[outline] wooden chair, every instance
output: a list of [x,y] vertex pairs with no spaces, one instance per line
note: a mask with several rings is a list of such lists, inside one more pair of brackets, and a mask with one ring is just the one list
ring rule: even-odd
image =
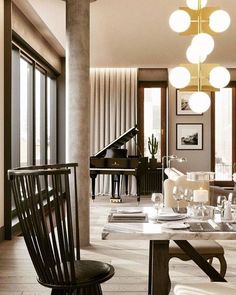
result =
[[[101,284],[111,278],[114,274],[114,268],[109,264],[97,261],[84,260],[80,260],[79,233],[79,225],[78,202],[76,186],[76,168],[77,164],[67,164],[63,165],[55,165],[30,167],[7,171],[11,182],[16,207],[23,235],[31,258],[38,276],[39,283],[52,289],[51,294],[75,295],[102,295]],[[73,200],[75,206],[70,206]],[[75,185],[70,186],[71,182]],[[70,167],[73,171],[72,175]]]

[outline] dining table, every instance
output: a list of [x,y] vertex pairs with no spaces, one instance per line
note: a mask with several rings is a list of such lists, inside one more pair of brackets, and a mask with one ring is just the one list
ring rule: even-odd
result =
[[[231,225],[227,223],[231,228],[228,228],[227,231],[219,229],[210,231],[198,230],[194,231],[189,228],[179,229],[172,229],[168,224],[194,224],[194,222],[200,226],[201,226],[201,222],[208,224],[210,220],[197,220],[189,218],[185,215],[181,220],[173,221],[160,221],[156,218],[153,218],[154,210],[152,207],[145,207],[140,210],[149,218],[144,219],[143,221],[136,218],[132,219],[132,216],[128,218],[113,220],[110,218],[115,211],[113,210],[109,215],[108,221],[104,226],[102,232],[102,240],[149,240],[149,270],[148,295],[165,295],[169,294],[171,287],[171,283],[169,275],[169,261],[168,257],[169,253],[169,244],[172,239],[205,273],[212,281],[221,282],[226,282],[226,281],[215,268],[204,259],[188,241],[193,240],[236,240],[236,224]],[[127,208],[128,212],[132,212],[132,208]],[[172,210],[170,207],[165,210]],[[214,224],[218,224],[212,220]],[[133,208],[135,213],[135,208]]]

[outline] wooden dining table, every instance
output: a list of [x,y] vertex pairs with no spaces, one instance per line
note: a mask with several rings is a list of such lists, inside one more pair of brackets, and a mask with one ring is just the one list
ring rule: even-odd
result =
[[[171,283],[169,275],[169,243],[171,239],[199,266],[212,281],[222,282],[226,282],[226,281],[213,266],[208,263],[191,245],[188,241],[191,240],[236,240],[236,231],[228,232],[219,231],[205,232],[194,232],[187,229],[176,230],[167,228],[163,226],[166,222],[162,223],[158,222],[137,222],[128,221],[120,222],[108,222],[104,227],[102,233],[102,240],[150,240],[149,255],[149,280],[148,295],[166,295],[170,293]],[[153,212],[151,207],[141,208],[149,217]],[[175,222],[188,222],[189,218],[184,220]]]

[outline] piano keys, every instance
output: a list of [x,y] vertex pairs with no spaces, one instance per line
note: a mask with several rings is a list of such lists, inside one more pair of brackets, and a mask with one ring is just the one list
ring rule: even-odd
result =
[[[127,131],[117,139],[105,147],[100,151],[90,158],[90,175],[92,182],[92,199],[95,200],[95,184],[97,175],[102,174],[106,174],[111,175],[112,181],[112,194],[111,201],[121,202],[120,191],[119,189],[120,185],[120,177],[124,176],[125,180],[126,194],[128,194],[128,175],[132,175],[135,176],[137,187],[137,197],[138,203],[140,200],[140,181],[143,174],[146,170],[148,165],[148,158],[144,157],[136,156],[127,156],[127,149],[121,149],[121,147],[135,136],[138,132],[137,127],[133,127]],[[117,197],[115,193],[117,189]]]

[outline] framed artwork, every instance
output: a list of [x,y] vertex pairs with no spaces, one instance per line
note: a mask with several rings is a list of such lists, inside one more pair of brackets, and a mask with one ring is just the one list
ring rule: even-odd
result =
[[176,149],[179,150],[202,150],[203,148],[203,124],[195,123],[178,123],[180,124],[176,124]]
[[183,92],[177,90],[176,93],[176,115],[202,115],[202,113],[196,113],[191,110],[189,106],[189,99],[191,95],[194,92],[187,92],[189,91]]

